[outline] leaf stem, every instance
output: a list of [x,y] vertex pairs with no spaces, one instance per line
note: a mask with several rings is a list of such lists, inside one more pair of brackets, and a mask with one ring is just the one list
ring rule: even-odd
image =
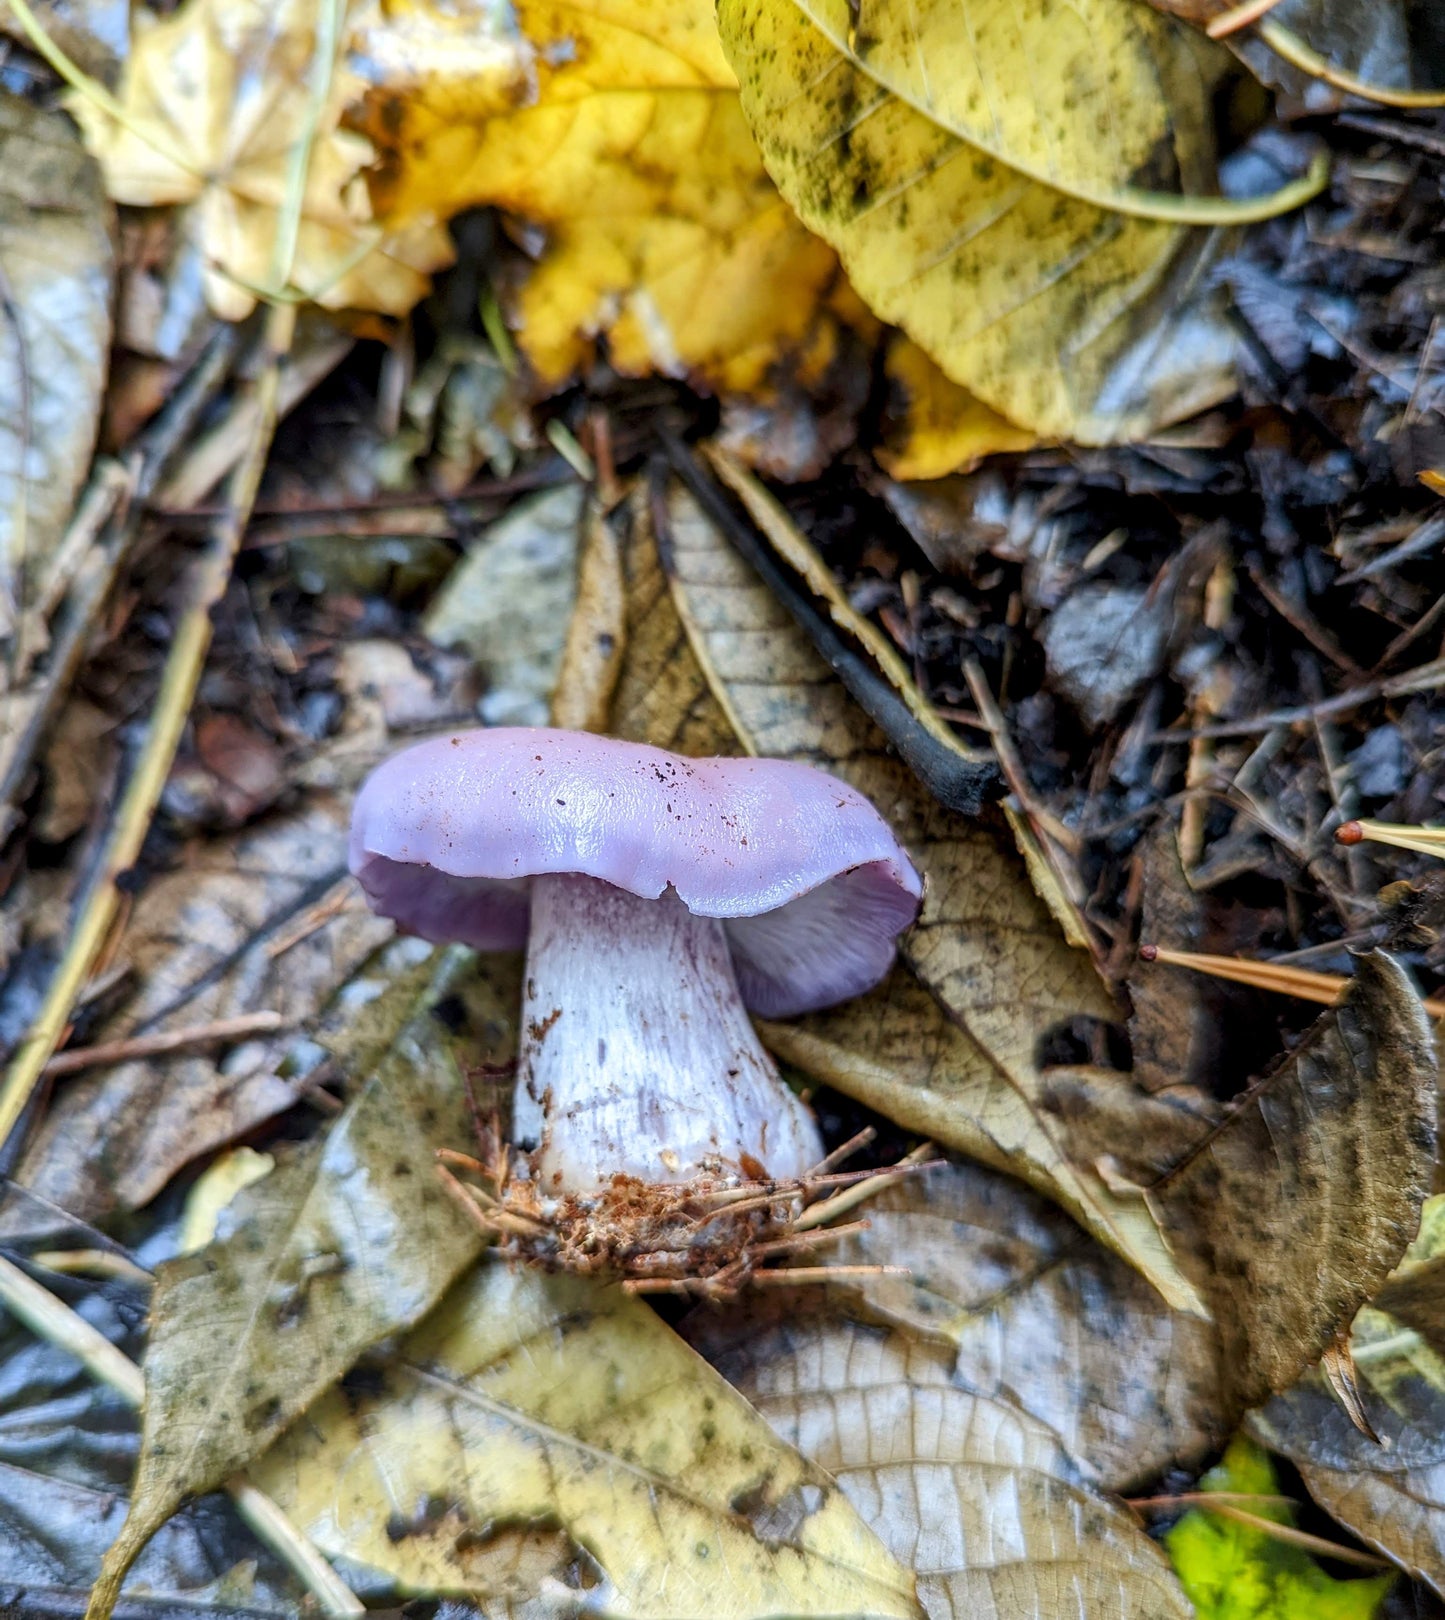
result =
[[[132,1408],[140,1409],[145,1398],[142,1370],[97,1330],[7,1258],[0,1256],[0,1302],[38,1337],[74,1356],[96,1380],[112,1387]],[[287,1519],[275,1502],[238,1475],[225,1484],[241,1516],[263,1543],[289,1566],[333,1620],[354,1620],[365,1613],[364,1606],[338,1576],[307,1537]]]
[[1430,109],[1445,106],[1445,88],[1425,90],[1400,90],[1370,83],[1334,66],[1297,35],[1272,18],[1264,18],[1257,26],[1257,34],[1277,55],[1302,72],[1348,94],[1391,107],[1406,109]]

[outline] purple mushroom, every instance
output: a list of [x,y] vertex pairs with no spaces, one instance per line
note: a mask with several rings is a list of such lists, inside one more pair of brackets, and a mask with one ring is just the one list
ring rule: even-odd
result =
[[652,747],[587,734],[545,729],[491,729],[432,739],[396,755],[373,772],[356,800],[349,861],[374,909],[433,942],[461,941],[480,949],[528,948],[513,1134],[537,1142],[532,1171],[544,1193],[587,1193],[623,1177],[678,1183],[706,1173],[801,1177],[824,1156],[816,1125],[758,1041],[747,1012],[784,1017],[841,1002],[877,984],[893,962],[896,937],[915,920],[922,882],[881,816],[866,799],[822,770],[777,760],[680,757]]

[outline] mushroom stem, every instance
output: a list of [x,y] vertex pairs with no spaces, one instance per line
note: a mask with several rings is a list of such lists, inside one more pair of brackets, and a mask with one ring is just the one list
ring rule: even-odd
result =
[[679,1183],[710,1172],[800,1178],[823,1158],[821,1140],[809,1110],[786,1085],[757,1037],[741,999],[725,934],[718,919],[693,915],[670,890],[657,900],[641,899],[600,880],[571,874],[537,876],[533,884],[514,1126],[518,1141],[535,1140],[534,1173],[543,1194],[592,1192],[621,1175],[644,1181]]

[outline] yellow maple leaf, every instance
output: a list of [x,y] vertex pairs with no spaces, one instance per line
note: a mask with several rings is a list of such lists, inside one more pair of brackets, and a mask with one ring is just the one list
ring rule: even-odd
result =
[[493,205],[546,230],[546,247],[512,307],[520,343],[543,382],[559,385],[587,360],[597,337],[606,335],[613,364],[624,373],[686,375],[725,391],[758,393],[787,364],[812,376],[833,354],[836,315],[822,305],[840,275],[834,252],[801,225],[770,182],[741,112],[735,78],[722,55],[710,0],[649,4],[647,0],[517,0],[517,23],[535,55],[526,95],[501,112],[492,85],[475,97],[468,85],[437,76],[422,91],[381,83],[370,92],[358,122],[382,154],[372,193],[382,216],[393,223],[437,221],[470,206]]
[[[365,90],[365,81],[347,61],[344,49],[350,30],[376,24],[375,0],[348,13],[342,0],[189,0],[162,20],[139,15],[117,98],[127,120],[119,122],[87,96],[76,95],[70,103],[116,201],[134,205],[188,204],[184,227],[205,257],[208,301],[223,317],[242,319],[274,276],[278,241],[297,184],[292,158],[312,136],[290,263],[290,286],[319,304],[402,314],[428,290],[430,272],[451,262],[451,243],[438,222],[384,231],[375,224],[363,171],[374,159],[367,139],[341,127],[343,110]],[[337,3],[337,58],[318,98],[313,89],[321,7]]]

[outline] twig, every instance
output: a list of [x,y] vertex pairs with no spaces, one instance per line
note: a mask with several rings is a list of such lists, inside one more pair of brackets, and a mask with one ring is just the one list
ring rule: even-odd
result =
[[671,467],[710,520],[771,591],[860,706],[881,729],[927,790],[943,804],[967,816],[978,816],[985,803],[997,796],[998,772],[992,761],[972,762],[938,742],[889,683],[847,643],[842,635],[780,564],[749,521],[733,505],[676,436],[663,429],[662,438]]
[[1373,1570],[1383,1570],[1395,1567],[1382,1557],[1337,1544],[1287,1525],[1280,1524],[1227,1503],[1204,1503],[1200,1506],[1205,1510],[1245,1526],[1271,1538],[1305,1550],[1315,1555]]
[[285,1022],[279,1012],[264,1010],[177,1030],[125,1038],[98,1045],[59,1052],[46,1063],[44,1073],[50,1077],[172,1052],[195,1046],[219,1043],[250,1035],[275,1031]]
[[1192,728],[1167,729],[1154,732],[1146,740],[1152,744],[1186,744],[1196,737],[1235,738],[1267,733],[1277,727],[1311,723],[1321,717],[1343,714],[1381,698],[1404,696],[1445,686],[1445,659],[1438,658],[1395,677],[1368,681],[1348,691],[1312,704],[1278,710],[1256,718]]
[[[0,1302],[38,1337],[74,1356],[97,1381],[107,1384],[132,1408],[141,1409],[146,1390],[142,1370],[97,1330],[8,1259],[0,1255]],[[352,1620],[366,1613],[363,1605],[343,1582],[312,1543],[284,1514],[273,1500],[237,1474],[225,1486],[241,1516],[261,1541],[292,1570],[319,1602],[324,1613],[339,1620]]]
[[1242,4],[1237,5],[1211,19],[1206,25],[1205,32],[1211,39],[1220,40],[1241,29],[1257,22],[1278,4],[1281,0],[1245,0]]
[[99,874],[81,904],[76,922],[35,1021],[16,1053],[0,1089],[0,1145],[9,1138],[65,1032],[73,1008],[119,908],[122,878],[138,860],[186,724],[213,632],[212,614],[226,591],[239,541],[250,513],[278,417],[280,365],[295,330],[295,307],[277,304],[268,313],[265,336],[265,361],[257,382],[257,418],[253,438],[231,481],[228,510],[218,523],[173,637],[147,735],[105,846]]

